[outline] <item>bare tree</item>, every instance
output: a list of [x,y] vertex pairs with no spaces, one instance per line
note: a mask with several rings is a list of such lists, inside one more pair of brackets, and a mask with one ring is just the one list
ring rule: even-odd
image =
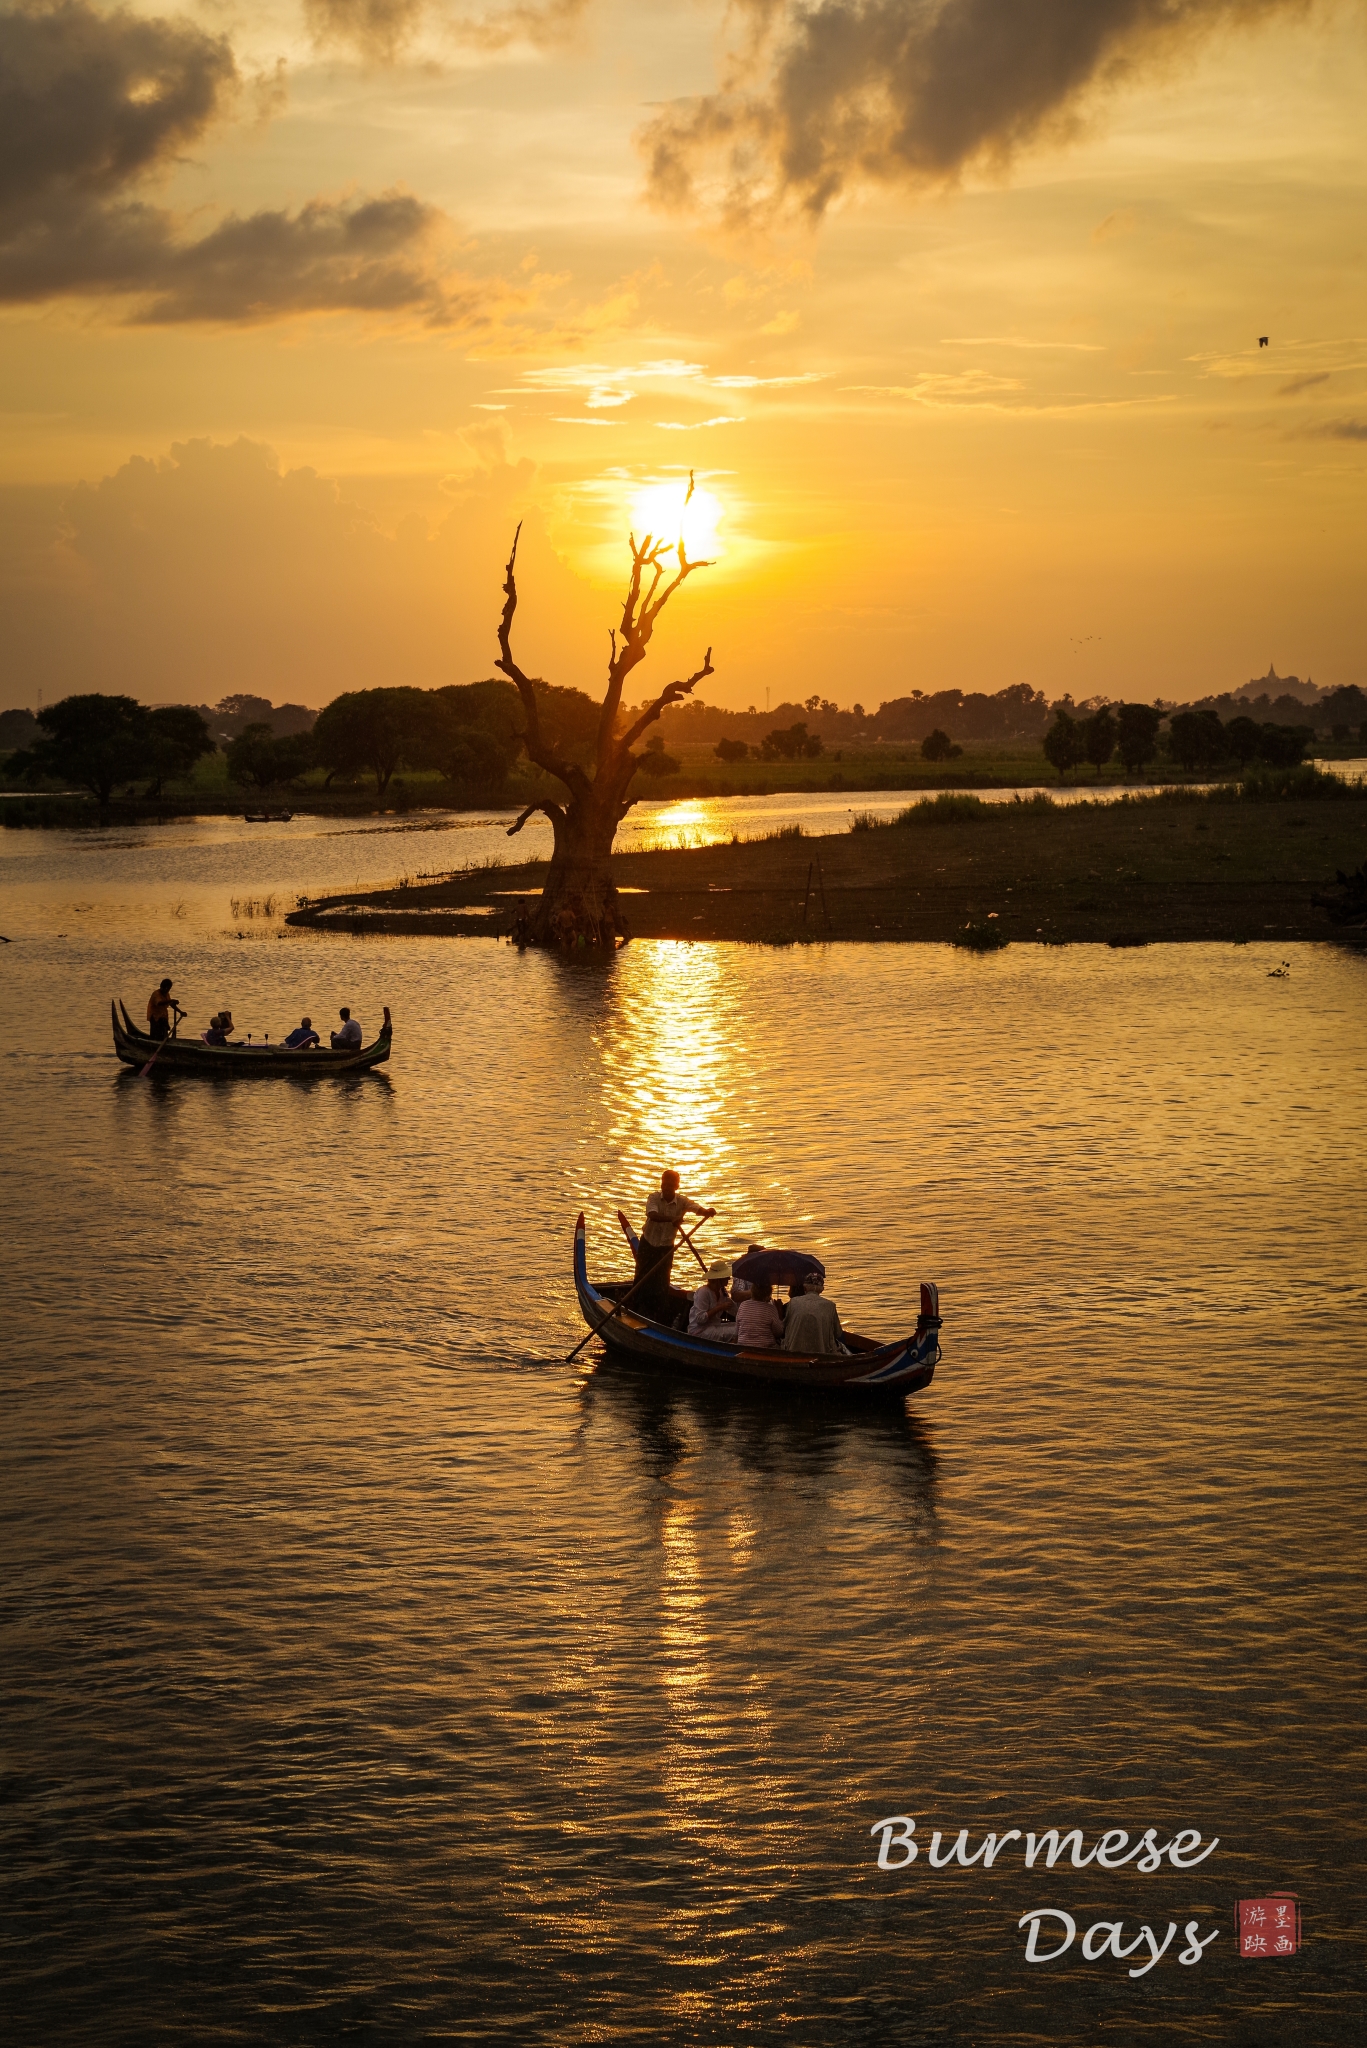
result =
[[[530,760],[564,785],[569,795],[562,801],[539,800],[528,805],[508,832],[511,837],[538,811],[551,818],[555,847],[542,897],[529,923],[528,937],[538,943],[570,941],[581,933],[594,943],[612,944],[622,924],[609,867],[616,828],[637,798],[628,792],[640,757],[630,751],[649,726],[713,672],[710,646],[701,667],[688,678],[672,682],[626,726],[619,725],[624,681],[646,656],[657,619],[671,597],[691,574],[711,563],[688,561],[682,535],[671,543],[647,534],[640,544],[629,535],[632,567],[620,625],[612,630],[607,689],[600,712],[592,774],[543,737],[533,679],[518,666],[510,645],[517,600],[515,569],[520,523],[506,569],[497,666],[518,689],[526,717],[525,745]],[[678,562],[672,573],[665,566],[670,555]],[[685,507],[694,493],[691,471]]]

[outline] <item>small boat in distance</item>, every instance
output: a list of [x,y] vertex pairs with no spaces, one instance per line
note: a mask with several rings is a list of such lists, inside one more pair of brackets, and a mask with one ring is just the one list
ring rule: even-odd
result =
[[595,1284],[587,1276],[585,1216],[580,1213],[574,1234],[574,1274],[579,1304],[586,1323],[613,1350],[642,1362],[712,1378],[743,1378],[869,1397],[919,1392],[931,1382],[940,1355],[938,1290],[933,1284],[921,1283],[921,1308],[914,1333],[885,1344],[845,1330],[849,1354],[808,1354],[781,1349],[745,1350],[733,1342],[716,1342],[653,1322],[622,1303],[634,1283],[628,1280]]
[[310,1074],[343,1075],[366,1071],[389,1060],[392,1044],[392,1025],[389,1007],[384,1007],[382,1029],[372,1045],[353,1050],[325,1048],[297,1049],[267,1042],[246,1045],[210,1046],[197,1038],[156,1040],[135,1026],[124,1006],[110,1001],[115,1052],[123,1064],[141,1069],[155,1058],[157,1071],[191,1072],[202,1075],[269,1076]]
[[282,811],[269,811],[264,810],[243,813],[243,821],[251,823],[274,822],[289,822],[292,818],[292,812],[288,810]]

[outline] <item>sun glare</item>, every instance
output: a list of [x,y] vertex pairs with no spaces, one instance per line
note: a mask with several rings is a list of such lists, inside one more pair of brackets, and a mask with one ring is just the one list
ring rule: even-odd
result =
[[682,481],[645,486],[632,500],[631,523],[638,543],[646,533],[673,543],[681,537],[691,560],[714,559],[722,552],[717,528],[725,510],[718,499],[706,489],[695,486],[692,497],[686,504],[687,484]]

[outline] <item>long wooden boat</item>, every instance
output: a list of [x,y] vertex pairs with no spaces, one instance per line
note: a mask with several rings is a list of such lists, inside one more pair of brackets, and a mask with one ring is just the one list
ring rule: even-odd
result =
[[296,1051],[281,1044],[210,1046],[197,1038],[154,1039],[134,1025],[124,1005],[110,1001],[115,1053],[126,1065],[142,1068],[155,1056],[155,1071],[193,1072],[197,1074],[267,1076],[311,1074],[341,1075],[367,1071],[389,1060],[392,1044],[392,1024],[389,1008],[385,1006],[383,1026],[375,1042],[354,1051],[323,1048]]
[[580,1308],[586,1322],[611,1350],[643,1362],[715,1378],[743,1378],[864,1396],[903,1395],[928,1386],[940,1356],[939,1335],[941,1324],[937,1287],[921,1284],[921,1310],[913,1333],[885,1344],[845,1330],[849,1354],[808,1354],[782,1349],[744,1350],[734,1342],[717,1342],[653,1322],[622,1301],[632,1288],[631,1280],[596,1284],[588,1279],[585,1216],[580,1213],[574,1235],[574,1276]]

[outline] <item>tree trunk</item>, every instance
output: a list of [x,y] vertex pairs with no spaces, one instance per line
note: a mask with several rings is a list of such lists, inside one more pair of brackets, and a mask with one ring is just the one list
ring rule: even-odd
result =
[[595,946],[611,950],[628,931],[610,871],[610,861],[616,830],[627,806],[615,801],[605,803],[592,797],[573,797],[563,809],[549,807],[555,838],[554,851],[542,895],[523,928],[528,942],[577,948]]

